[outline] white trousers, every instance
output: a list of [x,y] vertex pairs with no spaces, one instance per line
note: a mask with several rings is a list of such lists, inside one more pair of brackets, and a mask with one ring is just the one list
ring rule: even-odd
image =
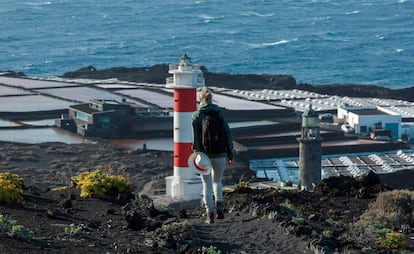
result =
[[203,202],[205,206],[208,213],[214,212],[213,195],[214,191],[215,202],[222,202],[223,198],[222,191],[222,180],[227,161],[226,157],[221,157],[219,158],[210,158],[213,168],[212,173],[208,175],[201,175],[203,188]]

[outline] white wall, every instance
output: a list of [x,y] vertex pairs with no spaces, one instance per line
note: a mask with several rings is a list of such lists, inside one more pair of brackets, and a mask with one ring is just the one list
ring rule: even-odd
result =
[[347,118],[348,110],[344,108],[340,107],[338,107],[337,112],[337,119],[343,119],[345,120]]
[[398,133],[398,138],[400,137],[401,133],[401,115],[391,115],[384,113],[385,114],[375,115],[358,115],[357,112],[349,112],[348,115],[348,123],[355,129],[355,133],[358,134],[364,134],[361,131],[360,127],[362,126],[366,126],[367,128],[365,133],[369,133],[369,128],[373,129],[375,128],[375,124],[381,122],[382,129],[383,128],[384,128],[386,124],[395,123],[399,124]]
[[376,107],[367,107],[349,106],[339,106],[337,110],[337,119],[343,119],[345,123],[349,121],[348,118],[349,111],[354,110],[371,109],[376,109]]

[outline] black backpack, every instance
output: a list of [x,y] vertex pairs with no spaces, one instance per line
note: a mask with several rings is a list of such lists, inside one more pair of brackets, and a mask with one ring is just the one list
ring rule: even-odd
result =
[[212,154],[217,154],[225,152],[226,140],[226,136],[223,124],[223,120],[219,116],[219,111],[210,111],[204,113],[204,117],[202,121],[201,136],[201,143],[205,153]]

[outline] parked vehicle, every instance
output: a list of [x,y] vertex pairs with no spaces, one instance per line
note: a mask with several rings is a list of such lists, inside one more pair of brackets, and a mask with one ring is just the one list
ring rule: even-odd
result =
[[341,130],[345,132],[346,133],[353,133],[355,132],[354,128],[353,128],[347,123],[346,123],[341,126]]
[[374,140],[381,141],[390,141],[391,140],[389,136],[376,136],[375,135]]
[[325,113],[320,115],[319,116],[319,120],[322,122],[333,123],[334,119],[333,120],[333,115],[330,113]]
[[383,141],[391,141],[392,139],[391,131],[386,129],[373,129],[370,134],[370,138],[374,140]]

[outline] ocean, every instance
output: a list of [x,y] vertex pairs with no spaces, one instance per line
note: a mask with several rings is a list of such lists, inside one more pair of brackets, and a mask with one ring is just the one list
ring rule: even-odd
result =
[[0,70],[22,71],[28,76],[41,77],[57,76],[90,65],[100,69],[123,66],[128,67],[142,67],[165,63],[177,63],[182,53],[187,53],[196,64],[204,65],[209,71],[236,74],[286,74],[294,76],[298,83],[308,83],[314,85],[340,83],[373,84],[390,88],[414,87],[414,0],[278,0],[231,0],[227,1],[211,0],[154,0],[150,1],[114,0],[0,0]]

